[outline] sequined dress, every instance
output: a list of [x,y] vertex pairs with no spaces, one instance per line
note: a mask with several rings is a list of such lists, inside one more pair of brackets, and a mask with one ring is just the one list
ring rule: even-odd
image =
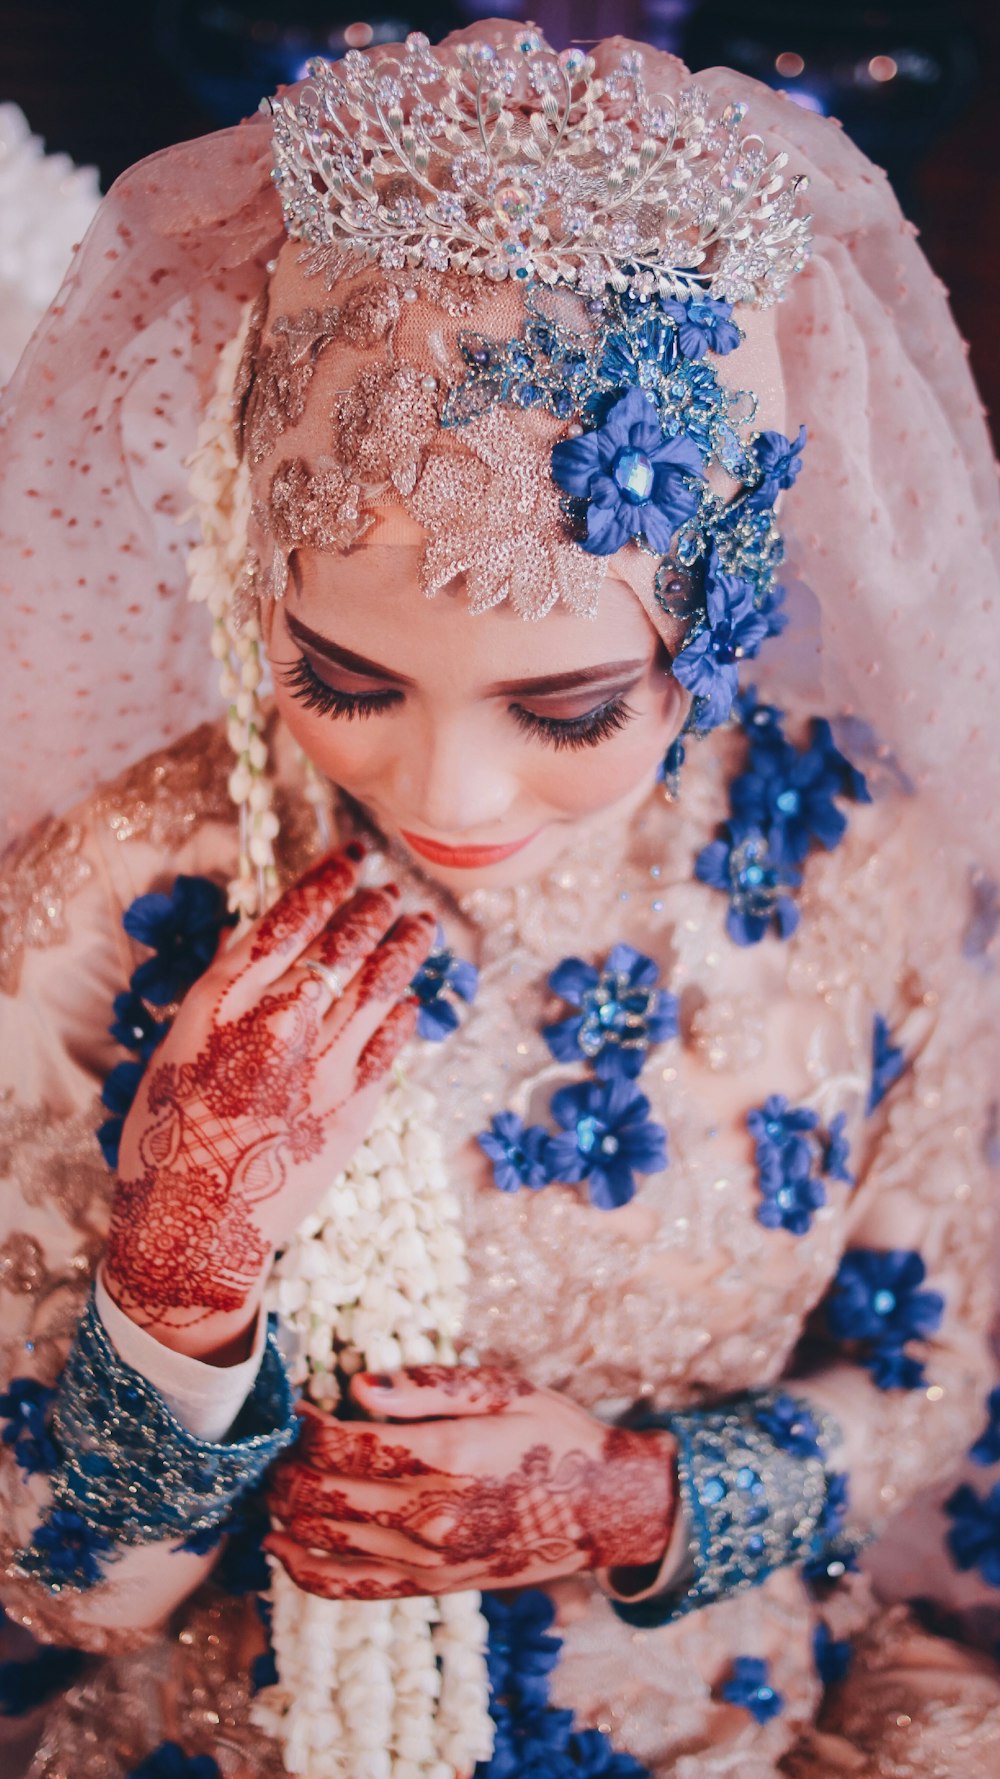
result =
[[[473,1272],[464,1345],[475,1358],[508,1364],[609,1420],[641,1401],[665,1408],[702,1404],[787,1378],[840,1422],[855,1525],[866,1534],[950,1473],[979,1428],[989,1383],[991,1189],[980,1151],[990,1056],[973,964],[962,961],[961,906],[927,870],[918,803],[882,786],[872,805],[854,809],[844,844],[808,858],[795,936],[740,948],[725,933],[726,899],[693,876],[693,861],[724,816],[741,742],[727,731],[694,752],[680,801],[669,805],[658,787],[629,822],[598,823],[545,880],[452,901],[394,859],[396,880],[437,909],[452,947],[481,968],[480,993],[447,1046],[417,1047],[409,1071],[437,1094]],[[107,1032],[110,1005],[139,960],[120,919],[133,897],[184,872],[227,878],[235,856],[224,733],[207,728],[129,771],[66,819],[36,829],[15,853],[0,890],[0,982],[4,997],[0,1291],[3,1375],[57,1375],[105,1239],[111,1179],[95,1143],[101,1082],[121,1054]],[[553,1586],[563,1649],[550,1696],[662,1779],[838,1774],[986,1776],[1000,1763],[1000,1678],[986,1658],[924,1634],[904,1606],[877,1604],[866,1575],[848,1576],[820,1602],[790,1568],[755,1589],[657,1629],[631,1629],[589,1576]],[[94,1652],[92,1659],[46,1716],[30,1779],[123,1779],[165,1737],[214,1756],[225,1779],[280,1774],[278,1753],[248,1721],[249,1670],[262,1638],[252,1603],[205,1586],[158,1632],[125,1631],[16,1577],[13,1552],[33,1511],[30,1486],[4,1451],[4,1609],[40,1638]],[[679,1002],[680,1035],[651,1052],[640,1083],[669,1134],[669,1165],[618,1211],[596,1209],[578,1187],[499,1193],[474,1138],[501,1108],[542,1120],[553,1088],[584,1071],[553,1061],[539,1030],[554,1011],[547,975],[567,955],[598,959],[621,940],[652,956]],[[821,1304],[847,1248],[918,1249],[947,1309],[925,1352],[925,1386],[886,1390],[824,1334]],[[803,1234],[765,1226],[747,1112],[777,1092],[816,1109],[825,1125],[844,1112],[855,1184],[834,1183]],[[289,882],[318,850],[291,743],[277,736],[283,874]],[[719,1692],[736,1657],[763,1657],[785,1708],[762,1725]],[[878,1109],[867,1116],[873,1015],[885,1017],[907,1066]],[[812,1646],[818,1620],[856,1646],[852,1674],[824,1699]],[[353,819],[330,796],[333,824],[346,836]]]

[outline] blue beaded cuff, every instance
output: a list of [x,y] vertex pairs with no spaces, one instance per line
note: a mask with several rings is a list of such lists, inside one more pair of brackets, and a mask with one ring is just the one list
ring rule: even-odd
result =
[[52,1502],[27,1548],[19,1554],[18,1568],[52,1588],[88,1588],[102,1579],[101,1559],[113,1557],[115,1548],[191,1538],[222,1526],[239,1500],[257,1485],[266,1469],[293,1440],[297,1430],[291,1386],[273,1337],[269,1334],[258,1377],[226,1443],[205,1442],[189,1432],[172,1415],[158,1391],[118,1356],[90,1299],[56,1392],[50,1430],[59,1460],[50,1477]]
[[642,1627],[662,1625],[710,1603],[760,1584],[776,1569],[815,1557],[838,1527],[831,1523],[829,1496],[833,1479],[826,1467],[827,1454],[840,1443],[841,1431],[831,1416],[817,1416],[807,1403],[782,1390],[754,1393],[712,1409],[645,1414],[630,1425],[667,1430],[676,1438],[680,1509],[687,1519],[689,1537],[683,1582],[674,1590],[632,1603],[613,1600],[614,1609],[625,1622]]

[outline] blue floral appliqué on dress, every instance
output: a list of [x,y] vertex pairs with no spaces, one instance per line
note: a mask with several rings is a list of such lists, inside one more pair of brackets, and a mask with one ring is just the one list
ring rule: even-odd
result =
[[843,1257],[825,1304],[827,1325],[834,1338],[860,1343],[860,1360],[881,1389],[918,1389],[926,1382],[923,1363],[905,1351],[909,1340],[926,1340],[939,1328],[944,1310],[944,1300],[938,1292],[920,1289],[926,1276],[925,1264],[917,1251],[861,1249],[850,1249]]
[[411,989],[419,1004],[417,1035],[426,1040],[439,1043],[457,1029],[459,1022],[458,1012],[446,995],[447,990],[464,1002],[472,1003],[478,988],[478,970],[469,962],[456,959],[453,952],[439,943],[427,958],[412,980]]
[[660,972],[656,962],[625,943],[615,945],[602,965],[596,967],[577,957],[565,958],[550,975],[549,985],[553,992],[580,1010],[573,1016],[543,1028],[543,1036],[553,1056],[560,1061],[588,1060],[599,1079],[637,1078],[651,1046],[677,1035],[677,999],[657,986]]
[[987,1399],[986,1405],[988,1420],[983,1432],[970,1448],[969,1455],[973,1462],[985,1466],[1000,1463],[1000,1385],[991,1391]]
[[733,1661],[731,1677],[720,1686],[720,1695],[726,1702],[742,1708],[749,1712],[759,1724],[764,1724],[784,1710],[784,1698],[770,1683],[768,1675],[768,1661],[759,1658],[740,1656]]
[[123,925],[128,935],[153,951],[154,955],[138,967],[131,979],[132,992],[157,1007],[179,999],[207,969],[215,955],[223,928],[234,923],[235,917],[227,913],[223,891],[207,877],[179,875],[170,893],[150,892],[135,899],[123,916]]
[[703,479],[703,460],[696,446],[687,439],[664,436],[654,406],[642,389],[633,386],[611,407],[602,426],[556,444],[552,451],[552,477],[558,487],[575,498],[587,501],[584,547],[590,554],[611,555],[638,536],[656,553],[666,555],[681,524],[695,515],[701,502],[697,483]]
[[526,1127],[518,1115],[510,1111],[502,1111],[494,1116],[489,1130],[480,1134],[476,1140],[493,1165],[494,1182],[498,1189],[510,1193],[524,1187],[535,1189],[550,1184],[555,1177],[551,1171],[548,1158],[549,1132],[541,1125]]
[[752,1109],[747,1115],[746,1124],[755,1141],[755,1156],[763,1201],[755,1214],[764,1227],[785,1229],[800,1237],[811,1228],[813,1212],[826,1202],[826,1189],[816,1174],[822,1173],[843,1180],[851,1180],[844,1167],[848,1146],[841,1134],[845,1115],[838,1115],[828,1134],[818,1131],[818,1114],[807,1108],[791,1109],[785,1095],[771,1095],[762,1107]]
[[879,1106],[889,1090],[905,1070],[906,1061],[903,1049],[892,1044],[888,1022],[882,1014],[876,1014],[873,1021],[872,1050],[872,1076],[866,1111],[870,1114]]
[[953,1521],[946,1538],[948,1548],[957,1568],[965,1572],[975,1567],[989,1586],[1000,1588],[1000,1482],[996,1482],[985,1497],[980,1497],[969,1484],[961,1484],[945,1503],[945,1510]]
[[11,1380],[6,1391],[0,1395],[0,1420],[7,1420],[1,1441],[11,1448],[16,1462],[25,1476],[50,1471],[58,1461],[58,1454],[48,1431],[48,1414],[56,1392],[34,1379],[17,1377]]
[[831,1686],[844,1678],[850,1669],[854,1653],[850,1639],[835,1640],[827,1624],[821,1620],[815,1627],[813,1638],[813,1653],[816,1670],[825,1688]]
[[592,1205],[605,1210],[616,1209],[628,1202],[635,1194],[635,1173],[656,1173],[667,1167],[666,1130],[650,1118],[650,1102],[625,1079],[605,1083],[585,1082],[557,1089],[549,1105],[553,1117],[566,1134],[550,1137],[546,1153],[553,1178],[565,1183],[585,1182]]
[[[838,797],[866,803],[871,800],[863,776],[836,747],[827,720],[813,718],[806,748],[798,749],[784,736],[782,711],[757,702],[753,687],[732,699],[733,709],[749,742],[746,767],[730,784],[730,816],[695,860],[695,877],[728,896],[730,904],[726,925],[731,940],[742,946],[759,943],[770,931],[787,940],[799,925],[794,893],[802,882],[800,867],[815,844],[831,850],[844,838],[847,823],[835,801]],[[684,659],[682,650],[675,667]]]
[[602,1731],[574,1729],[572,1712],[549,1704],[550,1675],[558,1661],[563,1640],[550,1633],[556,1615],[551,1600],[539,1589],[527,1589],[506,1604],[490,1593],[483,1596],[482,1609],[489,1627],[487,1658],[491,1694],[490,1711],[496,1728],[493,1755],[475,1768],[475,1779],[649,1779],[648,1772],[631,1755],[616,1751]]

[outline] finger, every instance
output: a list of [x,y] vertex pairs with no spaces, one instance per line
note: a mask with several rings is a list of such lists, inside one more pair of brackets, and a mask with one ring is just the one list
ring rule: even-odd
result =
[[384,1078],[403,1049],[415,1034],[419,1015],[419,1004],[415,998],[408,997],[393,1008],[365,1046],[358,1061],[355,1078],[356,1091],[361,1091]]
[[423,912],[401,916],[361,965],[348,992],[332,1011],[326,1023],[329,1029],[331,1047],[350,1025],[352,1040],[362,1052],[397,1000],[404,995],[417,971],[433,948],[437,925],[433,914]]
[[360,889],[339,908],[318,938],[293,962],[292,971],[316,967],[318,979],[326,984],[325,972],[333,971],[340,982],[339,996],[335,996],[328,984],[324,998],[324,1012],[344,994],[361,963],[378,945],[396,921],[399,911],[400,892],[395,884],[380,887]]
[[295,1459],[287,1459],[275,1468],[266,1496],[267,1510],[287,1524],[298,1514],[326,1515],[348,1523],[363,1523],[398,1506],[400,1483],[345,1478],[342,1474],[333,1475]]
[[342,1560],[309,1551],[285,1534],[272,1533],[264,1540],[264,1548],[281,1563],[295,1583],[304,1591],[332,1599],[378,1600],[418,1595],[434,1591],[428,1586],[429,1577],[419,1580],[393,1567],[374,1564],[345,1564]]
[[359,842],[351,842],[348,846],[323,858],[291,886],[225,957],[225,967],[234,977],[252,969],[255,982],[266,986],[276,981],[308,946],[315,941],[354,888],[365,850]]
[[371,1521],[341,1522],[319,1514],[300,1514],[285,1523],[281,1532],[305,1549],[365,1563],[384,1562],[400,1568],[405,1565],[408,1572],[415,1575],[441,1568],[446,1560],[431,1542],[418,1546],[403,1532],[390,1525],[385,1526]]
[[419,1428],[407,1429],[400,1435],[391,1430],[355,1422],[342,1423],[310,1412],[305,1418],[298,1449],[304,1460],[316,1467],[336,1475],[372,1481],[389,1481],[412,1477],[444,1474],[440,1466],[432,1461],[440,1450],[440,1431],[436,1439],[431,1429]]
[[535,1393],[535,1386],[515,1372],[499,1367],[426,1365],[410,1367],[391,1374],[358,1373],[351,1381],[350,1394],[366,1412],[387,1420],[414,1420],[496,1414],[522,1402]]

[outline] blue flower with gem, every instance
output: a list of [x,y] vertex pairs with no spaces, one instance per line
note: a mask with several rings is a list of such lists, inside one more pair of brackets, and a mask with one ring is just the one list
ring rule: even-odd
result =
[[715,727],[730,715],[738,686],[738,661],[754,657],[767,634],[767,620],[755,606],[755,590],[752,582],[721,570],[717,549],[713,545],[705,569],[705,622],[690,635],[673,662],[673,675],[698,701],[693,724],[700,732]]
[[429,955],[412,980],[410,987],[419,1004],[417,1032],[421,1038],[434,1042],[441,1042],[456,1029],[459,1023],[458,1013],[452,1002],[446,998],[446,990],[468,1004],[474,1000],[478,986],[478,970],[470,963],[456,958],[450,949],[438,945]]
[[220,1770],[214,1758],[208,1755],[188,1756],[177,1742],[164,1741],[131,1772],[127,1779],[221,1779]]
[[119,994],[114,998],[113,1007],[114,1018],[109,1030],[118,1043],[127,1049],[136,1053],[145,1065],[169,1031],[169,1024],[155,1019],[140,996],[130,989]]
[[724,823],[721,836],[704,847],[695,861],[695,876],[704,883],[727,894],[730,902],[725,928],[733,942],[744,947],[759,942],[772,930],[782,939],[788,939],[798,927],[799,912],[788,891],[800,884],[800,875],[773,855],[767,837],[756,829],[744,829],[739,823]]
[[155,953],[138,967],[131,978],[131,990],[157,1007],[179,999],[206,970],[215,956],[222,929],[233,921],[226,911],[225,897],[218,885],[204,877],[179,875],[169,894],[154,891],[136,898],[123,915],[123,925],[128,935]]
[[982,1433],[970,1449],[969,1455],[975,1463],[985,1466],[1000,1463],[1000,1385],[991,1391],[987,1399],[987,1424]]
[[837,846],[846,832],[846,818],[833,799],[841,788],[823,749],[811,747],[801,751],[789,743],[770,738],[764,746],[752,746],[748,769],[731,782],[730,793],[731,808],[738,819],[767,833],[776,858],[794,864],[802,862],[814,841],[831,850]]
[[996,1482],[986,1496],[982,1497],[968,1484],[961,1484],[943,1505],[953,1523],[946,1536],[946,1542],[956,1566],[963,1572],[975,1568],[990,1586],[1000,1588],[1000,1482]]
[[767,1722],[784,1710],[784,1698],[770,1683],[768,1661],[741,1655],[734,1660],[730,1677],[720,1688],[721,1697],[727,1702],[749,1712],[760,1725]]
[[595,967],[574,956],[563,960],[550,975],[549,985],[553,992],[579,1010],[574,1016],[543,1027],[543,1035],[552,1055],[559,1061],[588,1060],[601,1080],[638,1077],[651,1045],[678,1035],[676,997],[658,987],[659,969],[655,961],[626,943],[615,944],[602,966]]
[[98,1558],[109,1554],[113,1548],[111,1541],[102,1533],[91,1527],[72,1509],[52,1508],[42,1523],[34,1529],[32,1543],[42,1556],[46,1572],[53,1582],[85,1588],[95,1585],[103,1578]]
[[511,1111],[502,1111],[494,1116],[489,1130],[479,1134],[476,1141],[493,1164],[494,1183],[502,1191],[510,1193],[525,1188],[536,1189],[551,1183],[556,1176],[551,1171],[548,1149],[551,1139],[544,1127],[537,1125],[526,1127],[518,1115]]
[[48,1431],[47,1418],[55,1392],[34,1379],[14,1377],[0,1397],[0,1418],[8,1423],[2,1433],[2,1442],[11,1448],[17,1464],[25,1476],[50,1471],[58,1464],[58,1453]]
[[666,1131],[650,1118],[650,1102],[624,1078],[605,1082],[586,1082],[561,1088],[552,1096],[550,1111],[565,1134],[549,1138],[546,1157],[554,1179],[566,1183],[586,1182],[591,1203],[604,1210],[619,1208],[635,1195],[635,1173],[657,1173],[667,1166]]
[[765,1227],[785,1229],[799,1237],[809,1231],[814,1211],[826,1202],[826,1192],[821,1182],[813,1176],[814,1146],[809,1137],[818,1124],[818,1114],[806,1108],[791,1109],[785,1095],[771,1095],[762,1107],[752,1109],[747,1116],[747,1126],[755,1141],[755,1156],[763,1202],[757,1209],[757,1218]]
[[663,312],[672,317],[677,326],[677,339],[681,353],[688,359],[700,359],[710,350],[720,356],[730,353],[740,345],[742,336],[739,329],[731,320],[732,304],[693,294],[687,301],[665,300],[660,304]]
[[756,488],[747,496],[742,504],[750,510],[758,511],[772,507],[779,493],[793,487],[802,467],[802,454],[807,438],[806,428],[802,426],[796,439],[792,441],[779,432],[771,430],[761,432],[755,446],[755,460],[761,479]]
[[880,1105],[886,1094],[904,1071],[906,1064],[905,1055],[902,1049],[892,1044],[888,1022],[882,1014],[876,1014],[873,1021],[872,1050],[872,1070],[870,1090],[866,1109],[869,1115]]
[[640,535],[656,553],[668,554],[679,526],[695,515],[700,503],[700,491],[694,483],[703,479],[702,455],[689,440],[664,436],[654,407],[640,388],[633,387],[611,407],[602,426],[556,444],[552,451],[552,476],[557,485],[573,497],[587,500],[585,549],[592,554],[610,555]]
[[860,1342],[868,1349],[861,1359],[881,1389],[918,1387],[925,1381],[923,1365],[904,1351],[910,1339],[927,1340],[940,1326],[945,1302],[939,1293],[921,1289],[927,1271],[917,1251],[899,1250],[852,1249],[843,1256],[825,1305],[827,1325],[835,1338]]
[[826,1622],[820,1621],[815,1628],[813,1638],[813,1652],[816,1671],[824,1686],[829,1687],[844,1679],[851,1667],[854,1652],[849,1639],[835,1640]]
[[809,1410],[801,1401],[789,1394],[781,1393],[760,1405],[756,1411],[756,1419],[761,1428],[768,1433],[778,1447],[800,1458],[823,1457],[819,1425]]

